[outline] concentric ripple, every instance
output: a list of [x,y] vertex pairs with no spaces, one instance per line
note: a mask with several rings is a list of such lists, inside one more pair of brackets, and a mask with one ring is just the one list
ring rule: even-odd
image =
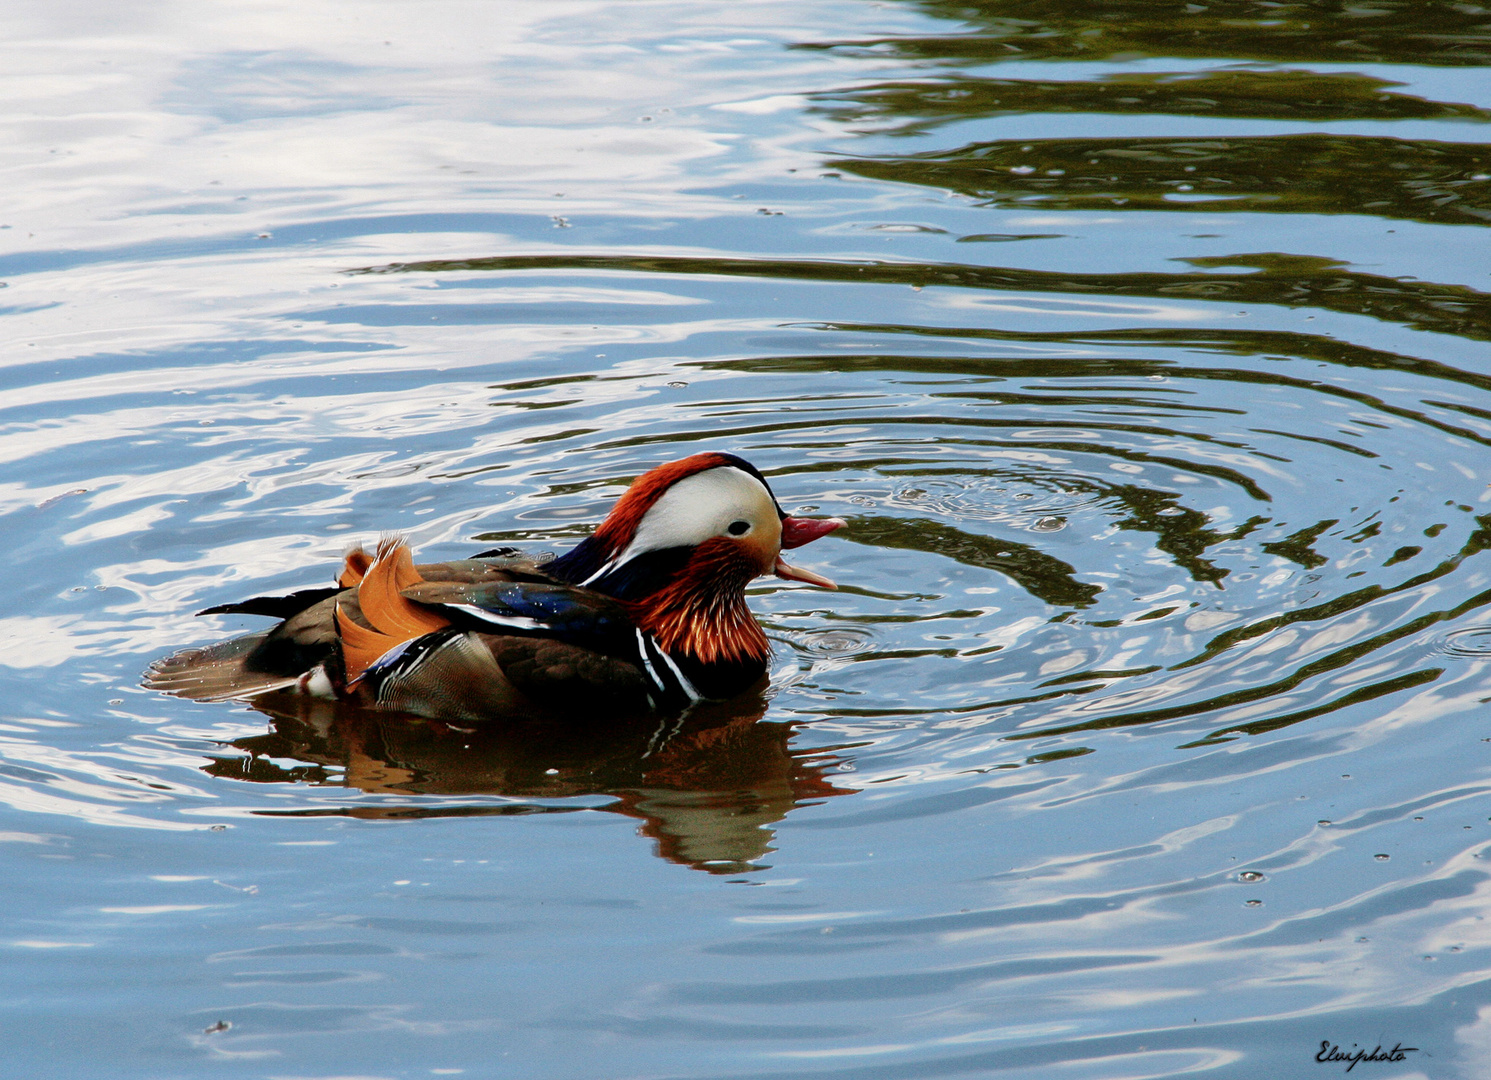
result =
[[919,515],[936,515],[955,520],[987,520],[1035,531],[1054,531],[1062,526],[1061,515],[1103,498],[1103,488],[1082,477],[1032,476],[1027,472],[1012,470],[1006,474],[992,469],[988,475],[943,476],[935,474],[918,474],[914,485],[897,488],[881,501],[881,505],[903,509]]
[[[839,318],[783,326],[776,336],[790,350],[745,357],[701,356],[717,327],[689,331],[693,357],[667,369],[691,374],[673,381],[644,361],[618,360],[606,380],[607,415],[627,438],[593,445],[602,430],[570,378],[546,394],[522,383],[523,409],[547,404],[547,453],[611,454],[610,448],[723,443],[767,464],[779,488],[806,507],[852,520],[841,538],[865,551],[833,572],[856,590],[834,606],[842,617],[877,627],[878,645],[848,669],[836,663],[818,688],[846,701],[873,696],[877,712],[956,715],[1001,739],[1043,738],[1086,730],[1164,724],[1187,742],[1258,733],[1434,681],[1441,672],[1422,663],[1425,636],[1483,606],[1491,579],[1477,556],[1488,542],[1484,456],[1491,428],[1465,401],[1483,388],[1479,374],[1378,353],[1369,365],[1304,330],[1123,332],[986,330],[924,319],[961,312],[983,287],[902,294],[868,283],[842,297],[882,312],[876,324]],[[642,274],[638,287],[707,299],[714,294],[688,264],[614,262],[611,269]],[[528,278],[511,259],[396,268],[440,275],[453,290]],[[839,278],[833,266],[762,267],[755,274]],[[784,630],[796,622],[784,593],[764,600]],[[898,552],[917,561],[914,575],[896,571]],[[1192,300],[1190,319],[1224,317]],[[585,256],[571,264],[580,275],[605,263]],[[676,399],[653,388],[688,382]]]
[[1452,657],[1467,659],[1484,659],[1491,658],[1491,627],[1483,626],[1462,628],[1445,635],[1439,646],[1445,654]]

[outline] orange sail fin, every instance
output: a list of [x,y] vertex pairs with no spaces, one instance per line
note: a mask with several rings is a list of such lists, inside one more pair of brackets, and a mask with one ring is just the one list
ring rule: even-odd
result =
[[448,620],[418,605],[401,595],[402,590],[424,581],[414,568],[409,548],[401,541],[383,541],[379,546],[377,558],[358,587],[358,600],[364,620],[381,633],[397,637],[399,641],[408,640],[449,626]]
[[342,654],[346,680],[349,686],[355,683],[369,666],[390,649],[401,643],[400,639],[363,627],[347,616],[338,605],[335,611],[335,618]]
[[[335,615],[348,685],[355,683],[367,668],[386,652],[400,644],[450,625],[447,620],[403,597],[401,591],[423,580],[415,569],[408,547],[400,540],[385,540],[379,544],[377,554],[356,584],[358,604],[365,626],[359,624],[337,607]],[[349,554],[344,575],[353,568],[353,555]]]
[[373,562],[373,558],[363,548],[359,547],[347,551],[344,558],[344,567],[337,580],[340,585],[345,588],[354,587],[360,583]]

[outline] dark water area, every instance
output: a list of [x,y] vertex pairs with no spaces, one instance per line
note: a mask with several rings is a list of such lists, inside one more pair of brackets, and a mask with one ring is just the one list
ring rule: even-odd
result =
[[[7,197],[0,206],[0,500],[10,552],[0,683],[0,851],[6,859],[0,1023],[17,1077],[561,1078],[1325,1077],[1381,1046],[1352,1076],[1478,1078],[1491,1069],[1491,134],[1491,7],[1454,2],[780,2],[55,7],[25,0],[3,12]],[[150,660],[261,625],[201,608],[328,583],[346,546],[398,532],[429,562],[501,545],[561,552],[584,536],[636,474],[699,450],[731,450],[761,467],[788,511],[849,520],[800,559],[841,583],[836,594],[763,578],[749,595],[775,649],[767,691],[676,718],[461,729],[290,698],[194,704],[139,687]]]

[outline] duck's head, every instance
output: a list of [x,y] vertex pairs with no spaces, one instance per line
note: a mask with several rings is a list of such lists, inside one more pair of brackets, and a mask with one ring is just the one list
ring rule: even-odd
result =
[[[809,519],[789,516],[780,508],[765,477],[749,462],[728,453],[701,453],[654,469],[636,479],[592,536],[546,569],[555,576],[635,603],[647,618],[665,610],[678,612],[680,619],[704,620],[724,612],[729,621],[750,620],[743,601],[745,585],[763,573],[835,589],[831,580],[787,563],[781,552],[810,542],[846,524],[838,518]],[[751,648],[766,644],[756,627]],[[680,636],[665,629],[658,631],[664,639]]]
[[590,538],[548,568],[555,576],[628,600],[639,600],[665,586],[689,565],[710,567],[719,577],[719,584],[741,588],[755,576],[771,574],[832,589],[837,587],[827,577],[787,564],[781,552],[810,542],[846,524],[839,518],[810,519],[789,516],[780,508],[765,477],[746,460],[727,453],[702,453],[655,468],[636,479]]

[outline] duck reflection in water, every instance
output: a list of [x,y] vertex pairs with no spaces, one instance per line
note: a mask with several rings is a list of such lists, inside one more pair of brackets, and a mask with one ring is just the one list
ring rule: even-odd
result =
[[[640,832],[656,841],[657,854],[668,861],[716,874],[736,874],[765,868],[759,861],[774,849],[772,826],[795,808],[854,791],[833,785],[825,776],[841,763],[830,748],[794,750],[788,746],[795,725],[761,721],[767,704],[759,693],[696,708],[683,717],[641,718],[599,727],[534,717],[504,725],[467,729],[428,719],[285,693],[257,695],[250,704],[273,718],[271,733],[235,739],[229,744],[248,755],[217,758],[203,769],[214,776],[256,782],[338,784],[383,796],[498,796],[523,799],[557,799],[591,795],[613,795],[616,801],[599,809],[642,820]],[[277,816],[342,816],[381,819],[575,812],[580,808],[532,803],[444,806],[381,800],[373,805],[265,813]],[[287,758],[311,764],[288,767],[277,763]]]

